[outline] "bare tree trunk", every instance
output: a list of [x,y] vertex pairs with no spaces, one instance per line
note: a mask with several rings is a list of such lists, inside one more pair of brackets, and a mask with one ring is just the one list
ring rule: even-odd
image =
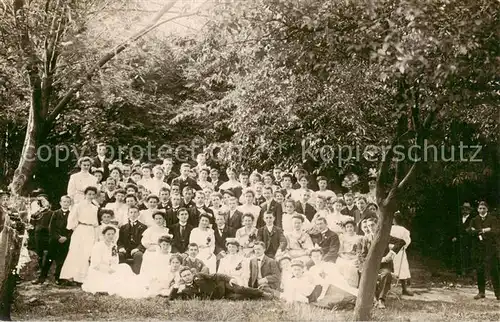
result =
[[17,168],[15,171],[10,188],[11,192],[15,195],[21,194],[26,184],[31,178],[36,165],[39,133],[43,124],[41,123],[43,122],[37,114],[36,103],[32,102],[30,108],[24,143],[20,160]]
[[386,248],[388,244],[392,223],[393,215],[396,210],[394,200],[390,200],[389,205],[380,205],[379,212],[379,230],[375,236],[363,267],[353,319],[356,321],[366,321],[371,320],[371,310],[374,302],[376,286],[380,264]]

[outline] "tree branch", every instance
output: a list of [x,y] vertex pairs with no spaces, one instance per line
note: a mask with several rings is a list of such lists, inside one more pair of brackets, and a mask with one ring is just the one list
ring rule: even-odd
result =
[[177,16],[160,22],[159,21],[175,4],[178,0],[171,0],[157,13],[150,23],[128,39],[108,52],[87,72],[85,76],[79,79],[68,91],[62,98],[47,118],[47,122],[52,127],[56,118],[64,109],[72,98],[75,93],[80,90],[83,85],[92,79],[96,72],[109,61],[143,36],[166,22],[185,17],[195,15],[193,14],[189,14]]

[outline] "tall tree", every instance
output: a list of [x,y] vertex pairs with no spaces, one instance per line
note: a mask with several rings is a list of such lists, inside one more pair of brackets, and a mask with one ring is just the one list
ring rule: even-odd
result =
[[2,24],[0,30],[4,45],[2,61],[14,61],[23,72],[29,97],[28,119],[22,155],[10,186],[12,192],[19,193],[30,178],[37,161],[37,149],[54,127],[62,113],[66,112],[72,99],[80,94],[82,87],[93,79],[110,60],[148,33],[167,22],[197,14],[197,11],[184,11],[180,13],[170,13],[178,1],[174,0],[165,1],[161,8],[153,11],[153,15],[145,24],[137,17],[129,23],[138,25],[133,29],[137,32],[123,32],[128,36],[118,44],[114,44],[114,39],[101,39],[98,35],[107,34],[106,25],[124,7],[136,6],[139,4],[117,0],[104,2],[89,0],[82,1],[62,0],[32,1],[14,0],[2,6]]
[[[316,1],[254,0],[236,4],[220,14],[220,19],[210,25],[212,33],[204,43],[204,55],[193,55],[191,78],[213,92],[221,82],[233,85],[222,99],[217,98],[197,111],[188,111],[191,116],[198,114],[211,115],[219,111],[221,116],[229,114],[228,127],[234,131],[233,142],[241,144],[248,160],[268,158],[275,162],[285,151],[291,160],[303,162],[313,159],[315,165],[324,166],[330,161],[341,165],[338,154],[330,158],[320,155],[326,146],[348,145],[353,153],[357,146],[373,144],[386,149],[376,149],[370,159],[379,162],[377,189],[380,225],[364,266],[354,316],[355,320],[369,320],[381,258],[388,243],[393,214],[398,208],[398,203],[415,176],[424,156],[425,140],[431,139],[435,123],[448,124],[452,121],[482,122],[492,119],[489,127],[481,131],[498,141],[497,99],[496,78],[498,71],[498,2],[455,0],[438,1],[388,0]],[[302,140],[307,139],[311,147],[304,159]]]

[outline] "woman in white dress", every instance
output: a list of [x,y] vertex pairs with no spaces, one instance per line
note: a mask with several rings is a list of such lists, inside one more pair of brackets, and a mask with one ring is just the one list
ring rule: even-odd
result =
[[115,180],[117,189],[118,188],[124,188],[125,184],[122,180],[122,171],[118,165],[114,164],[111,164],[109,168],[110,174],[109,172],[109,177],[113,178]]
[[117,222],[118,227],[120,227],[128,222],[128,207],[125,202],[126,191],[121,188],[115,190],[113,195],[115,199],[115,202],[106,204],[105,208],[113,211],[114,216],[113,220]]
[[311,237],[307,233],[303,231],[302,224],[303,226],[304,217],[299,214],[293,217],[292,220],[293,230],[284,234],[287,240],[287,253],[291,258],[293,260],[298,259],[305,263],[309,260],[309,254],[310,250],[314,247]]
[[247,287],[248,285],[250,274],[250,270],[249,263],[248,259],[243,256],[239,253],[239,242],[234,238],[227,238],[226,243],[228,254],[220,260],[219,268],[218,269],[218,273],[224,274],[229,276],[235,279],[238,285]]
[[325,295],[329,297],[330,300],[334,299],[339,300],[345,296],[349,296],[352,295],[357,296],[358,290],[350,285],[344,277],[340,273],[337,268],[336,264],[329,262],[322,261],[322,252],[320,248],[315,248],[310,252],[310,257],[314,265],[309,269],[308,273],[314,280],[314,285],[322,285],[322,291],[317,301],[324,299]]
[[356,234],[355,229],[356,226],[354,221],[350,220],[344,224],[345,232],[339,235],[340,245],[336,265],[339,271],[344,277],[351,286],[357,288],[359,280],[358,271],[358,255],[357,253],[360,241],[360,236]]
[[241,188],[241,184],[237,179],[235,170],[232,168],[228,168],[227,167],[226,172],[228,179],[228,181],[223,183],[219,188],[219,191],[223,191],[232,190],[236,189]]
[[244,213],[242,217],[242,221],[243,227],[239,228],[236,232],[235,237],[239,243],[242,251],[242,255],[247,258],[252,257],[253,255],[253,250],[254,244],[257,240],[257,233],[258,231],[254,224],[255,218],[252,214],[248,213]]
[[391,228],[390,236],[401,239],[405,241],[405,246],[395,255],[393,260],[394,268],[394,273],[401,282],[402,290],[402,295],[413,296],[413,293],[407,289],[408,285],[408,281],[411,277],[408,260],[406,253],[406,249],[411,243],[410,231],[401,225],[402,220],[401,213],[398,211],[394,214],[393,225]]
[[145,266],[143,262],[139,276],[140,280],[146,285],[147,291],[149,296],[154,296],[159,295],[164,288],[168,288],[168,284],[167,281],[170,281],[170,262],[172,254],[171,253],[171,235],[160,236],[157,242],[158,246],[156,251],[150,254],[150,259]]
[[165,227],[165,223],[164,212],[158,210],[153,213],[152,217],[154,221],[155,225],[150,227],[145,230],[142,236],[141,243],[145,248],[143,256],[143,261],[141,267],[141,276],[145,277],[154,274],[157,264],[156,265],[157,260],[156,258],[159,251],[159,247],[158,242],[161,237],[165,236],[169,236],[169,229]]
[[[258,218],[260,214],[261,208],[258,206],[254,204],[255,197],[255,193],[252,189],[248,188],[243,192],[242,197],[244,199],[244,203],[236,209],[240,211],[240,212],[244,214],[248,213],[252,214],[254,218]],[[253,222],[255,228],[257,224],[255,219]]]
[[125,264],[119,264],[119,260],[117,247],[114,241],[116,232],[116,228],[109,226],[103,230],[104,240],[97,243],[93,246],[91,258],[90,268],[86,277],[82,285],[82,290],[86,292],[94,293],[107,293],[110,295],[116,294],[125,297],[133,297],[141,295],[136,290],[131,288],[134,284],[137,288],[137,284],[133,282],[136,278],[129,265]]
[[75,205],[71,210],[68,216],[67,229],[73,230],[69,248],[68,254],[65,260],[59,278],[77,283],[83,283],[88,271],[89,261],[94,243],[97,241],[98,227],[98,207],[92,203],[97,194],[97,190],[94,186],[84,189],[85,200]]
[[328,214],[326,218],[328,223],[329,229],[338,234],[339,234],[343,233],[343,229],[344,225],[347,221],[349,221],[353,220],[353,218],[349,216],[342,214],[341,211],[345,205],[344,201],[339,199],[338,199],[334,202],[333,207],[333,211]]
[[67,195],[72,198],[74,206],[85,199],[85,189],[90,186],[97,187],[97,178],[93,175],[90,172],[92,161],[91,157],[83,157],[78,160],[78,165],[80,168],[80,172],[71,175],[69,179],[67,191]]
[[199,170],[199,174],[197,183],[199,187],[203,190],[207,189],[205,188],[210,188],[212,191],[214,188],[211,182],[208,181],[209,174],[210,170],[209,168],[203,168]]
[[300,260],[294,259],[296,260],[292,260],[291,265],[292,277],[284,283],[283,293],[279,297],[289,303],[299,302],[300,303],[309,303],[309,297],[313,292],[317,284],[315,284],[314,278],[307,274],[304,274],[304,263]]
[[180,277],[179,273],[181,266],[182,260],[182,256],[178,254],[170,254],[168,265],[164,265],[162,259],[161,264],[162,266],[157,269],[158,274],[150,282],[148,286],[148,294],[151,296],[169,296],[174,285],[180,283]]
[[153,178],[146,182],[146,186],[145,186],[150,192],[150,193],[158,196],[159,195],[162,188],[166,188],[170,190],[170,186],[164,181],[164,177],[165,177],[163,168],[162,167],[158,165],[153,168]]
[[305,217],[305,215],[297,213],[295,210],[295,204],[293,200],[289,199],[284,201],[284,211],[282,215],[282,226],[284,233],[292,232],[294,229],[293,220],[292,222],[293,217],[297,216],[301,216],[303,219],[302,230],[307,231],[312,228],[313,228],[313,226],[309,220]]
[[199,226],[195,228],[191,231],[189,243],[197,243],[199,251],[197,258],[201,260],[208,268],[210,274],[216,273],[216,256],[214,255],[215,245],[215,237],[214,232],[212,228],[210,228],[211,216],[204,213],[200,215],[199,222]]
[[[104,236],[103,232],[105,228],[110,226],[115,228],[118,232],[118,227],[114,224],[112,222],[113,217],[114,219],[114,214],[112,210],[108,209],[100,209],[98,212],[98,217],[102,218],[101,219],[101,224],[98,228],[98,240],[96,241],[102,241],[104,240]],[[115,238],[114,242],[116,243],[118,239],[118,235],[120,234],[115,234]]]

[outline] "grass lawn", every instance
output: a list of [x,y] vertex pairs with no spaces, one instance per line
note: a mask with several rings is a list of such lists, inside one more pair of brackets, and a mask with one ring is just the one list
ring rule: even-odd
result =
[[[318,321],[349,320],[352,316],[352,306],[346,308],[329,310],[302,304],[289,305],[278,301],[243,301],[239,302],[219,301],[171,301],[161,298],[155,298],[139,300],[124,299],[113,296],[103,296],[88,294],[77,288],[58,288],[52,282],[35,286],[28,281],[33,277],[24,275],[26,281],[18,286],[12,317],[15,320],[48,320],[52,321],[71,320],[161,320],[246,321]],[[433,276],[427,269],[412,263],[412,289],[416,292],[414,297],[398,297],[401,292],[400,287],[394,287],[389,296],[386,310],[373,309],[373,319],[384,321],[469,321],[473,320],[500,321],[500,301],[496,300],[492,292],[487,292],[487,299],[476,301],[471,298],[477,293],[477,289],[471,284],[472,280],[458,280],[452,275]]]

